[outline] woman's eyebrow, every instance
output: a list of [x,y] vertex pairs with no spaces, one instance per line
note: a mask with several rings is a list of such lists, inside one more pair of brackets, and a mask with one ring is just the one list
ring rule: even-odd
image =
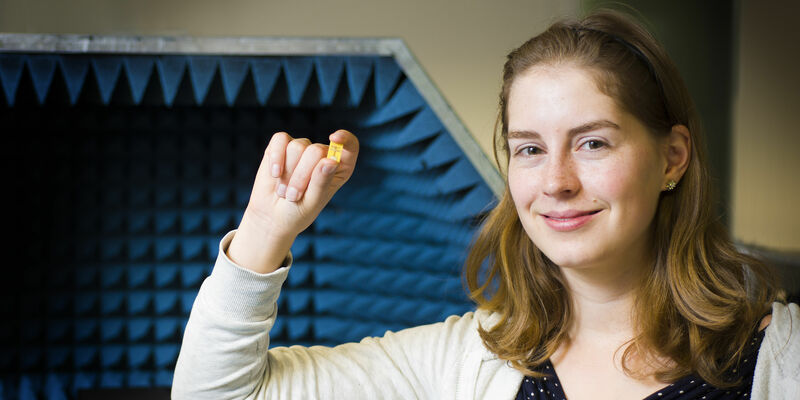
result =
[[[570,129],[567,136],[571,137],[579,134],[601,129],[603,128],[620,129],[616,123],[604,119],[600,120],[591,121]],[[507,139],[534,139],[542,137],[538,132],[529,130],[516,130],[508,133]]]
[[598,130],[604,128],[620,129],[618,125],[608,120],[595,120],[570,129],[568,135],[573,136],[579,134],[593,131]]
[[508,133],[507,138],[508,139],[531,139],[538,138],[540,137],[539,133],[538,133],[534,131],[523,130],[521,131],[512,131]]

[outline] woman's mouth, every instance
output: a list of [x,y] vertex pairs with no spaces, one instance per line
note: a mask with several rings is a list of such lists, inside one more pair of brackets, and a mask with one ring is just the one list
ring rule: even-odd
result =
[[575,230],[583,226],[602,210],[590,210],[586,211],[572,210],[567,210],[565,211],[553,211],[540,214],[544,219],[545,223],[552,229],[559,232],[566,232]]

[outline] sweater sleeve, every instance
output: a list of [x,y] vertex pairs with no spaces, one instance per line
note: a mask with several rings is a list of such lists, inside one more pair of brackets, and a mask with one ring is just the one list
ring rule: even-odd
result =
[[772,310],[772,319],[765,332],[765,336],[758,354],[752,392],[752,399],[780,399],[793,400],[800,399],[800,307],[794,303],[783,304],[774,302]]
[[263,356],[269,344],[268,330],[274,325],[277,309],[276,301],[283,283],[288,275],[291,256],[285,266],[269,274],[259,274],[234,264],[225,253],[236,231],[232,231],[221,240],[218,256],[212,273],[203,283],[195,299],[185,331],[173,378],[172,395],[173,399],[222,399],[247,398],[257,391],[261,379],[266,371],[267,361]]
[[383,399],[438,398],[449,397],[460,379],[465,356],[464,348],[478,336],[467,333],[476,327],[472,313],[448,318],[445,322],[407,329],[378,338],[366,338],[358,343],[349,343],[333,347],[314,346],[310,347],[293,346],[269,349],[269,331],[275,321],[277,313],[276,299],[290,269],[288,265],[268,274],[258,274],[236,265],[224,253],[233,236],[231,231],[221,242],[219,255],[212,273],[203,283],[193,306],[185,332],[173,379],[172,397],[176,399],[303,399],[314,398],[337,399]]

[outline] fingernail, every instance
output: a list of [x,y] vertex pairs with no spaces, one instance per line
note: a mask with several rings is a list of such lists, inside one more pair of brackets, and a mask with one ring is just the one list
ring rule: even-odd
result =
[[280,166],[276,163],[272,165],[272,169],[271,171],[272,177],[276,178],[280,177]]
[[281,183],[281,184],[278,185],[276,193],[277,193],[279,197],[285,197],[285,195],[287,190],[287,186],[286,185]]
[[293,187],[289,187],[286,191],[286,200],[293,202],[297,200],[299,196],[299,192]]

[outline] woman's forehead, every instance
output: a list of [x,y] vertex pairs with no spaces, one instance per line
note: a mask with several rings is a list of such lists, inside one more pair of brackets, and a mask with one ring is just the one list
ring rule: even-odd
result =
[[613,122],[620,117],[621,111],[614,100],[600,91],[595,83],[593,76],[587,71],[574,67],[534,67],[517,77],[511,87],[507,106],[508,132],[527,130],[557,130],[570,129],[590,121],[605,120]]

